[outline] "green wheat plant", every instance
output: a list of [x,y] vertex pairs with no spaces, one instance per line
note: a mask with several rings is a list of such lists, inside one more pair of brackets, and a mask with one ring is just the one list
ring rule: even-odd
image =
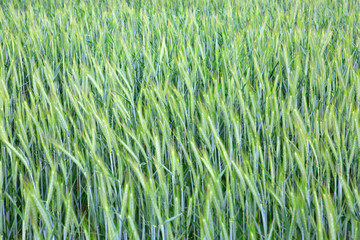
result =
[[360,2],[353,0],[187,0],[151,1],[129,0],[0,0],[0,239],[224,239],[360,239]]

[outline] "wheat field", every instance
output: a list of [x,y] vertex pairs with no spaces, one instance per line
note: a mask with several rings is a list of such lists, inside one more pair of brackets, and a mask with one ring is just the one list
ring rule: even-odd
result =
[[2,0],[0,7],[0,239],[259,239],[360,239],[360,2],[351,0],[161,0],[157,1],[123,0]]

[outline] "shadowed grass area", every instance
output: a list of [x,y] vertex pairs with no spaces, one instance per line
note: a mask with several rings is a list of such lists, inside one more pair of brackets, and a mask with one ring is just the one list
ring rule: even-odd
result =
[[0,239],[351,239],[360,239],[360,110],[360,6],[358,1],[332,0],[301,1],[289,0],[276,1],[266,0],[173,0],[167,1],[71,0],[8,0],[0,4]]

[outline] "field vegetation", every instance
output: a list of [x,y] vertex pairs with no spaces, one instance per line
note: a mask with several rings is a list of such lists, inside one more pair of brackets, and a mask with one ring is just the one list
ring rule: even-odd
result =
[[171,0],[167,1],[113,0],[0,0],[0,239],[283,239],[360,239],[360,15],[359,2],[350,0]]

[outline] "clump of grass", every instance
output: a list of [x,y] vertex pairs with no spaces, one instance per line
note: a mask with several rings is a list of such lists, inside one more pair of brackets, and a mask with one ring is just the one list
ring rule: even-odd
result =
[[245,239],[358,239],[360,235],[360,168],[360,133],[359,4],[355,1],[234,0],[160,1],[81,0],[77,1],[11,0],[0,4],[0,239]]

